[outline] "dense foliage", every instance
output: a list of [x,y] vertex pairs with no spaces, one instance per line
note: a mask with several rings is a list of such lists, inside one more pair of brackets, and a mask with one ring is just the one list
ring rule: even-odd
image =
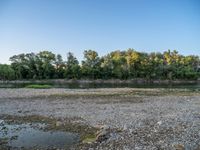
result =
[[67,55],[67,61],[63,61],[62,56],[58,54],[56,55],[49,51],[43,51],[36,54],[35,53],[31,53],[15,55],[10,58],[11,65],[6,65],[0,64],[0,79],[4,80],[21,79],[54,79],[58,78],[60,79],[64,78],[69,79],[131,79],[139,78],[146,79],[167,79],[171,80],[178,79],[198,79],[200,76],[200,61],[199,57],[194,55],[186,56],[181,55],[176,51],[171,51],[169,50],[163,53],[147,53],[135,51],[134,49],[129,49],[125,51],[114,51],[102,57],[99,57],[97,52],[92,50],[88,50],[84,51],[84,59],[80,65],[75,56],[70,52]]
[[10,80],[15,79],[15,72],[13,68],[12,69],[10,65],[2,64],[0,64],[0,79],[3,80]]

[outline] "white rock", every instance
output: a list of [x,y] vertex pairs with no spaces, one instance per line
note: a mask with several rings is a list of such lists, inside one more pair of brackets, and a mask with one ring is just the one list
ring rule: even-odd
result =
[[4,120],[0,120],[0,125],[4,125]]
[[157,124],[160,125],[162,124],[162,121],[158,121]]

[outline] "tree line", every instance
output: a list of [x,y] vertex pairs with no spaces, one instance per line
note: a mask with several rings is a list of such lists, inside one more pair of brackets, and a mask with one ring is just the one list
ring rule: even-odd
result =
[[55,54],[49,51],[42,51],[38,53],[30,53],[15,55],[10,57],[11,65],[4,64],[0,64],[0,80],[10,80],[33,79],[124,79],[122,80],[140,78],[149,80],[154,79],[166,79],[170,80],[181,79],[186,79],[191,80],[200,78],[200,61],[199,56],[191,55],[185,56],[180,54],[175,50],[171,51],[169,50],[162,53],[158,52],[154,52],[150,53],[140,52],[133,49],[129,49],[124,51],[116,50],[118,51],[113,51],[104,56],[100,57],[96,51],[92,50],[84,50],[84,59],[80,64],[75,56],[71,52],[67,53],[66,61],[65,62],[60,54]]

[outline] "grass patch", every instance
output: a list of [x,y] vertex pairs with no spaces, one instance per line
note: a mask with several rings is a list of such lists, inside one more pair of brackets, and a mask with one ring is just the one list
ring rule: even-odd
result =
[[90,135],[85,135],[83,138],[82,142],[85,143],[92,143],[96,141],[96,137],[95,134],[88,134]]
[[44,85],[38,84],[32,84],[25,86],[25,88],[29,88],[40,89],[48,89],[53,87],[51,85],[43,84]]

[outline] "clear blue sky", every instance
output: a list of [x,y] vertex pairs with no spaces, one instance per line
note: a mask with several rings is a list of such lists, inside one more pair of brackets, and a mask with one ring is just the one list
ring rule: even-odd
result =
[[133,48],[140,51],[150,52],[153,51],[162,51],[169,49],[177,49],[180,53],[185,55],[192,54],[200,55],[200,0],[0,0],[0,63],[7,63],[9,57],[15,54],[31,52],[38,52],[42,50],[49,50],[55,53],[61,53],[65,59],[67,51],[72,51],[79,60],[83,58],[83,51],[86,49],[91,49],[96,50],[99,54],[101,56],[111,51],[119,49],[123,50],[129,48]]

